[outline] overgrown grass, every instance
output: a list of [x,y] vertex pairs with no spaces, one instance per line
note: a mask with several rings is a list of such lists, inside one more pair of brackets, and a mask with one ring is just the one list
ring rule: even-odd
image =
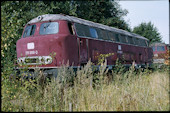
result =
[[66,68],[64,65],[59,71],[58,78],[52,78],[50,82],[47,80],[45,83],[42,78],[43,74],[38,69],[38,76],[40,77],[34,80],[23,81],[22,79],[18,80],[11,80],[7,77],[5,78],[2,74],[1,93],[1,102],[2,100],[1,109],[3,111],[22,111],[26,112],[47,111],[101,111],[169,111],[169,101],[169,73],[167,69],[161,70],[157,70],[153,72],[149,70],[145,69],[146,70],[136,72],[132,66],[128,71],[124,72],[122,66],[118,66],[108,74],[108,70],[106,68],[106,62],[101,64],[99,71],[94,73],[91,62],[88,63],[83,69],[79,70],[75,74],[72,68]]

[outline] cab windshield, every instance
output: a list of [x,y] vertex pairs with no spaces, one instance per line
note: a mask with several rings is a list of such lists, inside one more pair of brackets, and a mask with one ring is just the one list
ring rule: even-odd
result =
[[23,34],[23,38],[34,35],[35,29],[36,29],[36,25],[28,25],[25,29]]
[[157,51],[165,51],[165,47],[163,46],[157,46]]
[[47,22],[49,23],[45,23],[41,24],[40,29],[40,33],[39,31],[40,35],[50,34],[54,34],[58,33],[59,30],[57,29],[59,28],[58,25],[59,27],[58,22]]

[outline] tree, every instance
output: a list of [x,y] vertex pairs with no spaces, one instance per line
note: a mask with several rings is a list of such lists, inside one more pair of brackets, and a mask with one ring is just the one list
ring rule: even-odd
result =
[[129,12],[126,10],[121,9],[120,5],[116,2],[112,0],[102,1],[104,0],[94,1],[87,0],[83,1],[78,1],[72,0],[70,1],[54,1],[50,2],[48,1],[44,1],[45,4],[51,8],[50,13],[55,14],[63,13],[64,14],[74,16],[91,21],[103,24],[114,27],[126,30],[131,31],[130,27],[129,26],[124,20],[122,17],[125,16]]
[[76,1],[75,0],[74,5],[76,4],[77,8],[76,12],[77,16],[78,17],[95,22],[103,24],[114,27],[130,31],[130,28],[128,24],[124,21],[122,17],[127,15],[126,14],[128,13],[127,10],[125,10],[121,9],[120,5],[116,2],[112,0],[108,0],[104,1],[102,0],[96,1],[92,1],[89,0],[85,1]]
[[139,25],[135,27],[134,26],[133,32],[147,38],[148,40],[149,38],[150,43],[157,42],[162,42],[161,38],[162,38],[159,32],[158,33],[158,29],[155,27],[154,26],[151,22],[146,23],[144,22]]

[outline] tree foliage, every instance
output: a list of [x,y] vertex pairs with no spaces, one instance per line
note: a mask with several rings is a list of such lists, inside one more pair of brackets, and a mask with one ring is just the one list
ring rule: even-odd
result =
[[145,38],[149,39],[150,43],[157,42],[161,42],[162,40],[161,41],[161,37],[160,33],[159,33],[157,28],[150,22],[146,23],[144,22],[139,25],[135,27],[134,26],[133,32],[142,36],[147,37]]
[[102,1],[104,0],[94,1],[78,1],[72,0],[70,1],[5,1],[1,2],[1,66],[2,72],[4,68],[9,68],[9,63],[12,63],[9,61],[15,62],[16,58],[16,41],[21,37],[23,29],[27,22],[31,20],[31,19],[43,14],[58,14],[62,13],[63,14],[70,15],[82,18],[84,19],[111,26],[130,31],[129,25],[121,18],[127,14],[127,10],[122,10],[118,3],[112,0]]
[[76,13],[78,17],[83,18],[87,20],[93,21],[99,23],[105,24],[106,25],[111,26],[122,29],[130,31],[129,25],[124,21],[122,17],[127,15],[126,14],[128,13],[127,10],[123,10],[117,2],[113,1],[104,1],[104,2],[100,0],[101,1],[95,1],[97,2],[91,1],[76,1],[77,7]]
[[[23,29],[23,28],[27,22],[28,21],[33,18],[41,14],[47,13],[48,8],[47,7],[44,11],[44,7],[46,6],[43,2],[37,1],[38,2],[30,1],[5,1],[1,2],[1,67],[2,71],[7,71],[9,68],[15,66],[10,64],[14,64],[14,63],[16,59],[16,42],[21,36]],[[5,70],[4,69],[5,67]]]

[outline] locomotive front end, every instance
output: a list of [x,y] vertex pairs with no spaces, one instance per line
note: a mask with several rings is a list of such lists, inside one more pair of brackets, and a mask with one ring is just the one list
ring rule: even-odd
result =
[[[43,18],[42,20],[43,16],[36,18],[27,23],[27,24],[24,29],[22,36],[17,42],[16,46],[17,56],[17,63],[19,64],[19,68],[22,68],[27,65],[28,69],[32,69],[39,68],[45,70],[53,70],[57,68],[62,63],[58,61],[61,61],[62,59],[66,59],[64,55],[64,51],[65,47],[64,45],[64,41],[68,34],[67,28],[65,28],[67,22],[62,20],[54,20],[52,21],[50,20],[48,15],[44,15],[44,21]],[[59,24],[61,25],[60,29],[65,29],[64,31],[62,30],[60,32],[59,28]]]
[[45,39],[41,39],[38,37],[28,37],[30,38],[21,39],[17,41],[17,60],[18,64],[23,64],[28,66],[29,67],[33,67],[37,66],[41,67],[54,66],[53,61],[55,58],[56,50],[52,49],[52,46],[53,44],[56,40],[51,37],[47,38],[49,39],[43,38]]

